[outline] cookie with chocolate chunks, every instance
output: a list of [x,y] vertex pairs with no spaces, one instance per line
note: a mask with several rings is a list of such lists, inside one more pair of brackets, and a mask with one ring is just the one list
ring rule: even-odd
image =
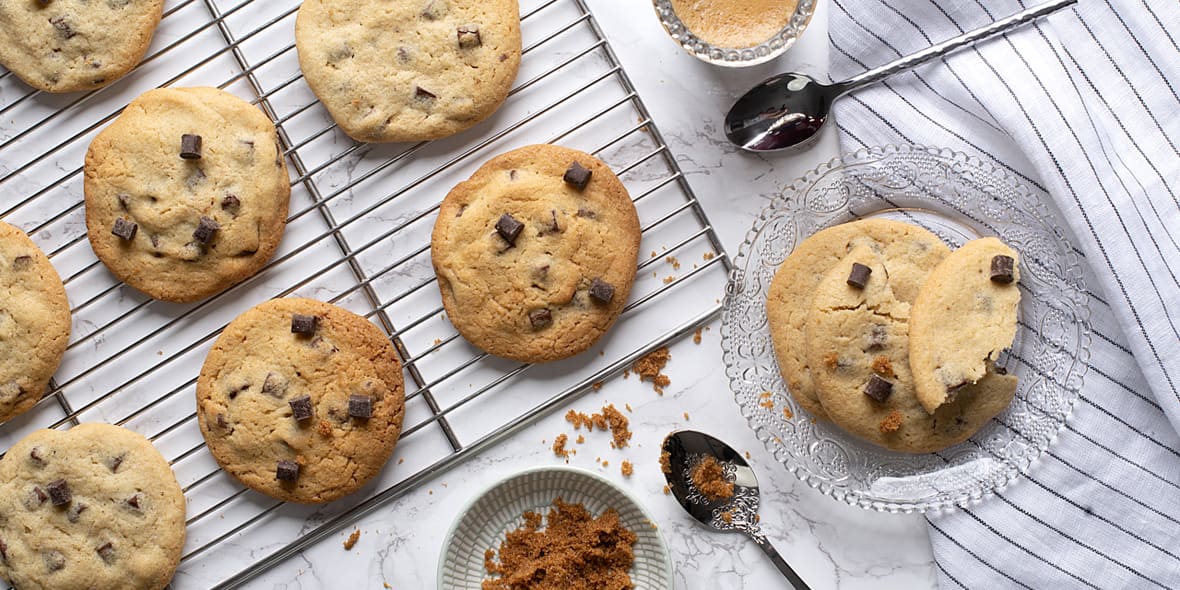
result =
[[180,487],[165,458],[143,436],[124,428],[100,423],[84,423],[65,431],[37,430],[10,447],[0,463],[0,553],[0,577],[20,589],[85,588],[92,590],[159,590],[167,586],[179,562],[185,538],[185,500]]
[[117,80],[135,67],[143,57],[162,15],[164,0],[109,0],[99,1],[77,0],[0,0],[0,63],[29,85],[44,91],[57,93],[87,90],[99,88]]
[[[909,324],[912,307],[896,295],[894,287],[908,288],[889,265],[899,262],[865,243],[857,245],[819,280],[806,323],[807,352],[814,389],[829,419],[856,437],[892,450],[911,453],[933,452],[964,441],[1008,405],[1015,390],[1015,378],[995,373],[958,393],[953,401],[928,414],[918,399],[909,365],[911,342]],[[849,285],[848,278],[858,264],[871,270],[863,287]],[[921,283],[921,277],[906,277],[905,282],[916,279]]]
[[19,229],[0,221],[0,360],[0,421],[5,421],[30,409],[41,399],[65,352],[71,331],[70,308],[62,282],[47,256]]
[[209,449],[222,468],[248,487],[281,500],[304,503],[327,503],[353,492],[379,473],[391,455],[400,434],[404,413],[404,385],[400,365],[390,340],[371,322],[345,309],[310,299],[288,298],[269,301],[246,311],[227,326],[209,352],[197,382],[197,419]]
[[1016,332],[1017,312],[1020,300],[1019,277],[1019,253],[996,238],[988,237],[969,241],[938,265],[923,284],[913,304],[911,324],[911,348],[910,365],[913,371],[918,398],[926,409],[931,412],[959,394],[962,386],[976,383],[987,376],[1002,351],[1012,345]]
[[476,125],[496,111],[505,100],[518,71],[522,51],[518,0],[307,0],[300,6],[294,30],[299,62],[305,80],[340,128],[351,137],[361,142],[396,142],[430,140],[453,135]]
[[[637,212],[624,186],[605,163],[583,152],[558,146],[538,145],[521,148],[495,157],[450,191],[443,201],[432,234],[431,255],[445,309],[452,324],[472,344],[494,355],[524,362],[543,362],[567,358],[587,349],[609,330],[626,304],[635,277],[641,233]],[[588,172],[582,189],[567,181],[567,172],[575,162]]]
[[254,274],[273,256],[285,227],[290,191],[289,178],[275,128],[264,112],[227,92],[211,88],[169,88],[149,91],[134,100],[112,124],[96,136],[87,152],[84,169],[84,189],[88,234],[93,250],[115,276],[155,299],[188,303],[214,295]]

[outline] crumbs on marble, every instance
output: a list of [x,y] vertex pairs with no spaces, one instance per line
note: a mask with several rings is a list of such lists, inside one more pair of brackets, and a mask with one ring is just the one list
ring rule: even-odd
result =
[[591,387],[596,391],[600,390],[603,386],[605,384],[601,381],[592,384]]
[[670,378],[661,372],[670,359],[670,353],[667,346],[663,346],[652,351],[634,362],[631,370],[638,374],[641,382],[651,380],[653,384],[653,390],[663,396],[664,390],[670,383]]
[[582,444],[585,442],[585,438],[583,434],[579,434],[577,439],[574,441],[578,444]]
[[672,275],[669,275],[663,279],[663,283],[665,284],[669,284],[673,283],[676,279],[676,277]]
[[404,463],[405,462],[405,458],[403,457],[399,458],[399,459],[397,464],[400,465]]
[[625,460],[621,462],[620,472],[625,477],[629,477],[633,475],[634,471],[634,467],[631,461]]
[[685,421],[689,421],[690,419],[689,414],[686,410],[683,414]]
[[702,340],[702,332],[703,328],[699,328],[694,332],[693,340],[694,344],[700,344]]
[[674,270],[679,270],[681,265],[677,258],[673,256],[668,256],[664,259],[667,263],[671,264]]
[[343,548],[346,550],[351,550],[355,546],[359,539],[361,533],[359,529],[355,529],[343,543]]
[[669,484],[665,484],[663,487],[663,492],[666,496],[671,494],[671,488]]
[[567,463],[570,456],[577,453],[575,449],[566,449],[566,444],[568,441],[568,435],[564,433],[557,435],[552,446],[552,450],[556,456],[566,459]]
[[715,256],[715,254],[711,252],[705,252],[703,256],[703,260],[707,261],[713,259]]

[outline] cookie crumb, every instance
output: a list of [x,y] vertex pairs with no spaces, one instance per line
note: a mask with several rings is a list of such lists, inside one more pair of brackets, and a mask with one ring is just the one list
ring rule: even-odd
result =
[[584,435],[579,434],[577,439],[574,441],[578,444],[582,444],[586,441]]
[[773,409],[775,404],[772,398],[773,394],[767,391],[765,391],[760,394],[759,399],[759,406],[769,409]]
[[658,253],[657,251],[653,250],[651,253],[650,257],[653,258],[657,258],[659,254]]
[[670,474],[672,473],[670,461],[670,453],[665,450],[661,452],[659,462],[661,467],[661,471],[665,474]]
[[598,382],[593,383],[591,387],[596,391],[600,390],[603,387],[604,383],[600,381]]
[[601,463],[604,468],[609,467],[609,460],[603,460],[602,463]]
[[552,449],[555,455],[562,458],[568,459],[572,453],[576,453],[576,451],[568,450],[565,447],[569,437],[563,433],[556,436]]
[[784,406],[783,409],[783,414],[785,419],[792,419],[794,415],[790,408],[788,406]]
[[722,512],[720,516],[723,521],[727,523],[733,523],[733,514],[732,510],[727,510]]
[[693,340],[694,344],[700,344],[702,340],[702,328],[698,328],[694,333]]
[[613,436],[612,448],[621,448],[627,446],[633,435],[629,430],[629,421],[612,403],[602,407],[602,412],[590,415],[570,409],[565,415],[565,419],[577,429],[585,425],[588,431],[593,431],[595,427],[603,431],[610,430]]
[[881,433],[892,433],[899,430],[903,422],[903,418],[900,412],[895,409],[880,422],[879,426]]
[[441,344],[442,344],[442,340],[440,338],[436,338],[433,343],[435,347]]
[[703,256],[703,260],[707,261],[713,259],[715,256],[715,254],[711,252],[706,252]]
[[633,411],[631,406],[629,403],[625,403],[625,408],[628,412],[632,412]]
[[360,535],[360,529],[355,529],[350,535],[343,543],[343,548],[346,550],[351,550],[355,546],[359,539]]
[[670,378],[661,372],[670,359],[670,353],[667,346],[656,349],[634,362],[631,369],[640,376],[640,381],[652,380],[654,391],[661,395],[664,393],[663,389],[670,384]]
[[716,501],[731,498],[734,494],[734,484],[726,480],[723,468],[716,458],[710,455],[705,455],[691,471],[690,478],[696,489],[710,501]]
[[403,457],[398,459],[398,465],[402,464],[405,462],[405,458]]
[[541,514],[531,511],[524,513],[524,525],[509,532],[499,546],[499,563],[494,549],[485,550],[484,566],[491,577],[483,581],[483,590],[576,590],[606,588],[634,588],[628,572],[634,560],[633,547],[637,540],[636,534],[622,525],[617,510],[608,509],[596,518],[581,504],[564,502],[561,498],[555,498],[546,516],[543,530]]
[[676,257],[672,256],[668,256],[664,259],[667,263],[671,264],[674,270],[679,270],[680,266],[680,263]]
[[671,275],[664,278],[663,281],[664,284],[670,284],[676,280],[676,277]]
[[873,361],[871,367],[874,372],[880,375],[893,378],[896,377],[889,358],[884,356],[878,356]]
[[690,419],[689,414],[686,410],[683,414],[685,421],[689,421]]
[[751,457],[751,455],[749,451],[745,451],[744,455],[746,459],[750,459]]
[[671,494],[671,490],[670,485],[666,484],[663,487],[663,492],[666,496]]
[[624,460],[621,464],[621,474],[625,477],[629,477],[634,474],[634,469],[633,465],[630,461]]

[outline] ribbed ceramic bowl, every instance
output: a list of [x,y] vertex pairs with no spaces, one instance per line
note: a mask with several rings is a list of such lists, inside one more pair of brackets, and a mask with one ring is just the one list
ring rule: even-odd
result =
[[595,516],[612,507],[620,514],[620,523],[638,536],[634,549],[635,560],[629,574],[635,587],[642,590],[671,590],[673,586],[672,562],[666,546],[650,515],[632,496],[602,477],[582,469],[555,466],[527,470],[502,480],[475,497],[461,513],[448,533],[439,567],[438,586],[447,590],[480,589],[486,575],[484,556],[487,549],[497,549],[509,531],[518,528],[523,522],[522,515],[529,510],[546,514],[556,497],[568,502],[580,503]]
[[807,27],[815,11],[817,0],[799,0],[795,10],[785,26],[772,37],[757,45],[750,47],[739,48],[715,46],[696,36],[683,22],[676,12],[671,0],[653,0],[653,4],[661,23],[666,31],[685,51],[703,61],[716,65],[730,67],[744,67],[764,63],[779,56],[789,49],[799,38]]

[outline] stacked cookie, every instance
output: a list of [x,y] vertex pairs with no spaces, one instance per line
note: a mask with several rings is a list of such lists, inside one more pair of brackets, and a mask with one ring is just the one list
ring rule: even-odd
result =
[[974,240],[952,253],[935,235],[914,225],[875,218],[845,224],[820,231],[800,244],[778,270],[770,287],[767,310],[776,357],[792,397],[817,419],[829,419],[857,437],[892,450],[912,453],[931,452],[962,442],[1010,404],[1017,381],[994,363],[1014,339],[1019,295],[1017,253],[993,237]]

